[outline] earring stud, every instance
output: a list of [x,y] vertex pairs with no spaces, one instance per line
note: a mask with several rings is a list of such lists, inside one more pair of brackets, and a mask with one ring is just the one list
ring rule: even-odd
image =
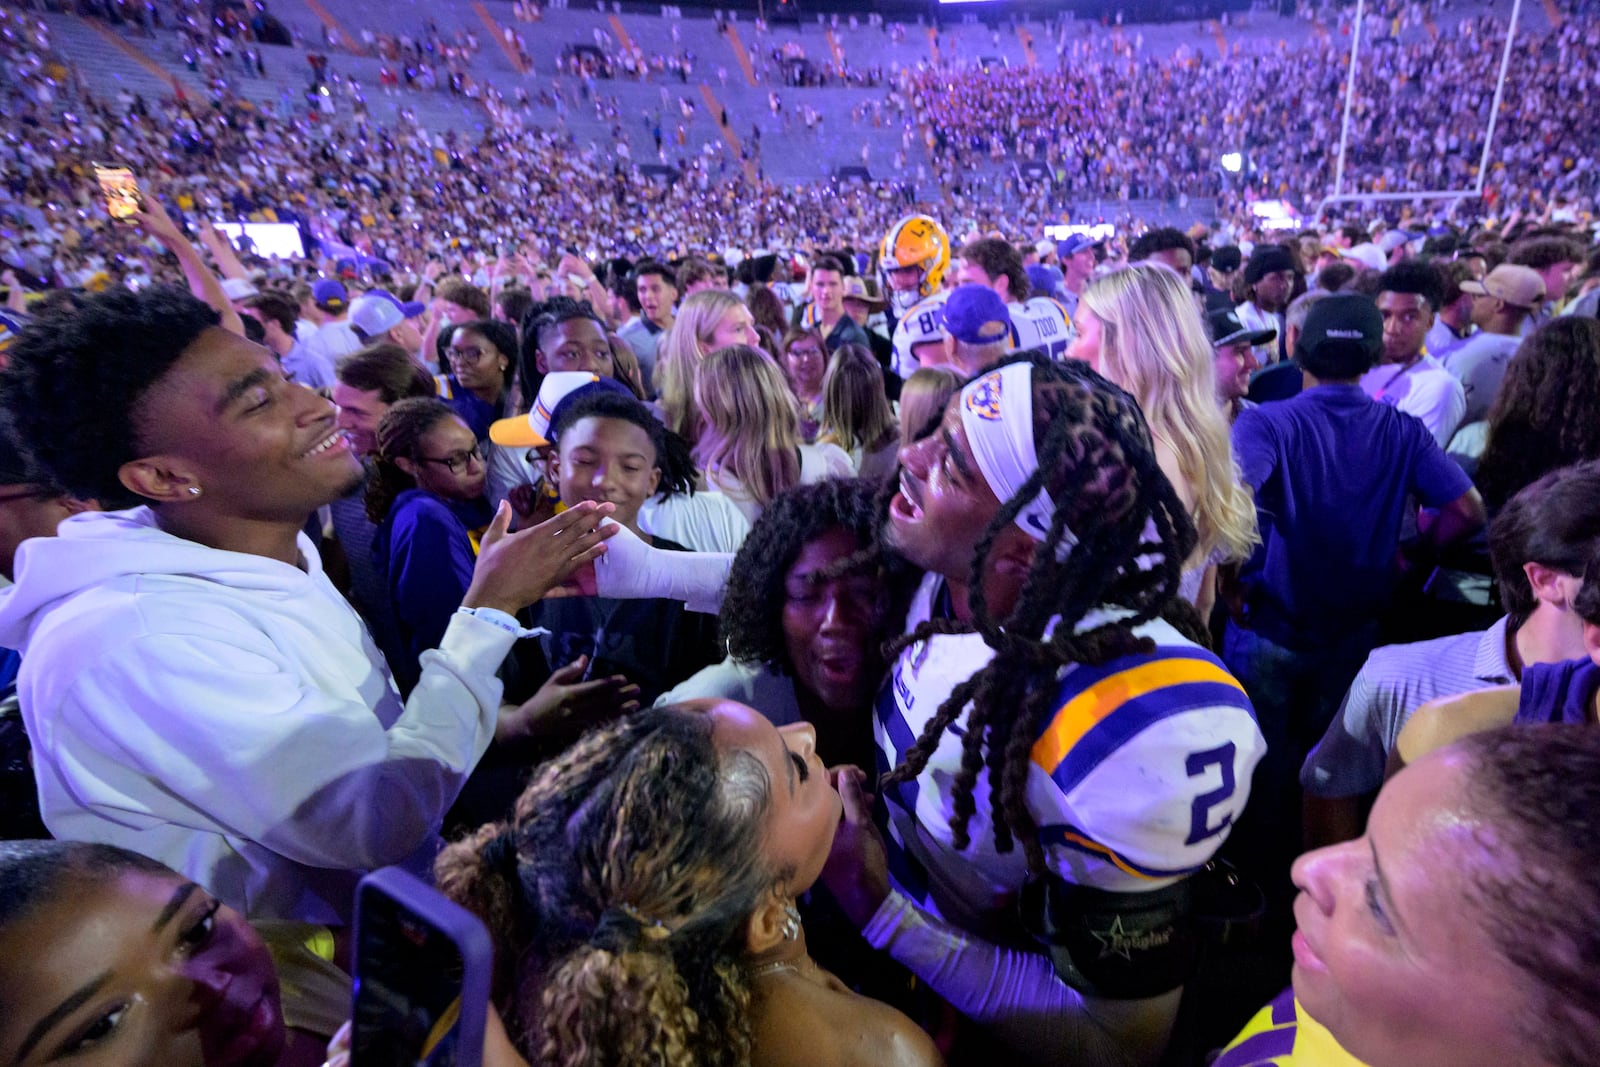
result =
[[201,489],[197,486],[187,487],[187,492],[192,496],[197,496],[201,495]]

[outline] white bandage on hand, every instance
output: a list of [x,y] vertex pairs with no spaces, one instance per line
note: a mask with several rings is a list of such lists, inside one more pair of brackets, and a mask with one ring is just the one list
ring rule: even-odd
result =
[[[681,601],[691,611],[715,615],[719,610],[733,558],[732,554],[666,551],[649,546],[627,528],[623,526],[606,544],[606,552],[594,563],[598,596],[622,599],[664,598]],[[613,519],[605,518],[602,525],[617,525]]]

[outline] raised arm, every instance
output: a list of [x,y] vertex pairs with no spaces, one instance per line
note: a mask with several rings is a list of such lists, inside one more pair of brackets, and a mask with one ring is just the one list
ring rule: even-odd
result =
[[176,256],[192,294],[221,314],[223,328],[239,336],[245,336],[242,320],[224,291],[218,278],[207,265],[196,247],[187,239],[156,196],[148,192],[143,199],[143,207],[131,217],[143,231],[156,239]]

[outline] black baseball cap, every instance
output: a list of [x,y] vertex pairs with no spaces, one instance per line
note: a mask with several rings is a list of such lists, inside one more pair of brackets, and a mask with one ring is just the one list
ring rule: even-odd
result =
[[1253,346],[1265,344],[1276,339],[1278,332],[1274,329],[1251,330],[1244,325],[1233,308],[1207,312],[1206,319],[1214,348],[1221,348],[1244,340]]
[[1243,262],[1242,250],[1236,245],[1228,245],[1216,249],[1212,254],[1210,264],[1211,268],[1223,273],[1231,273],[1240,269]]
[[1381,356],[1383,341],[1383,321],[1375,303],[1369,296],[1353,293],[1339,293],[1322,298],[1311,307],[1293,355],[1298,362],[1310,361],[1315,365],[1325,367],[1330,364],[1351,365],[1364,362],[1361,372],[1369,368]]
[[1280,245],[1264,245],[1255,247],[1245,268],[1245,283],[1252,285],[1268,274],[1294,269],[1294,261],[1288,249]]

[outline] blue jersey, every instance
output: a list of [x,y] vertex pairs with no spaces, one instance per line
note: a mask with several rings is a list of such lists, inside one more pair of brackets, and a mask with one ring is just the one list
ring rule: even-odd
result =
[[[1136,628],[1157,645],[1152,653],[1122,657],[1100,666],[1069,665],[1059,675],[1056,711],[1034,739],[1026,802],[1042,836],[1050,869],[1067,881],[1120,892],[1163,887],[1197,870],[1212,857],[1245,807],[1252,773],[1266,748],[1244,690],[1217,658],[1159,619]],[[903,891],[974,933],[1004,937],[990,922],[1008,923],[1014,895],[1029,875],[1022,850],[995,852],[987,771],[976,779],[970,848],[958,852],[952,843],[953,787],[965,731],[965,713],[946,732],[920,776],[883,796],[893,874]],[[993,653],[977,634],[938,635],[903,651],[876,706],[875,734],[881,771],[897,765],[954,688],[988,664]],[[930,579],[919,592],[912,620],[929,615],[939,583]],[[1104,623],[1108,615],[1095,612],[1082,623],[1085,629]]]

